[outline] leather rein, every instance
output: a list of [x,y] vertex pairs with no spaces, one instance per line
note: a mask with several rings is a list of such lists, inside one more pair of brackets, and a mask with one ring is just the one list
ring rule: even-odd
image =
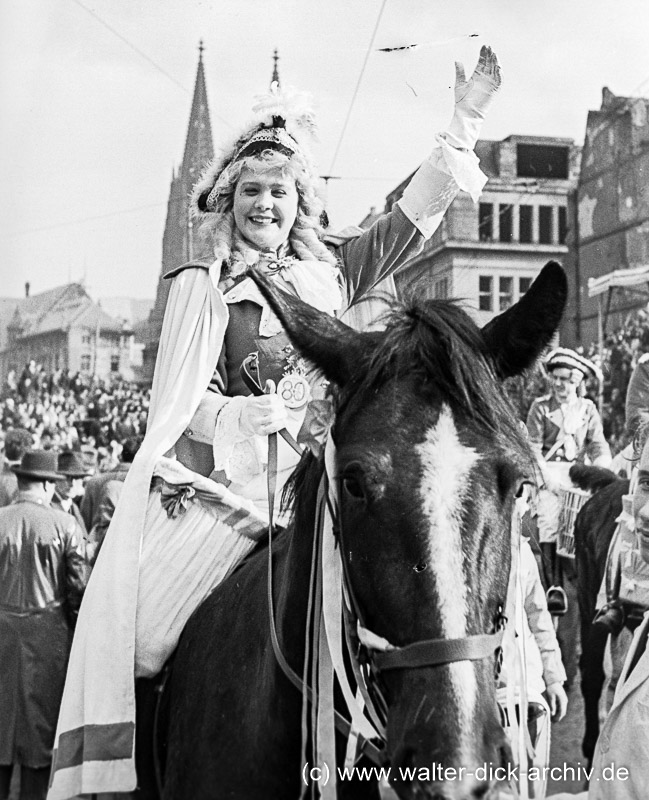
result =
[[[334,535],[341,554],[344,592],[350,608],[344,608],[346,633],[354,673],[367,706],[367,710],[383,740],[387,716],[387,703],[376,679],[380,673],[389,670],[428,667],[466,660],[475,661],[490,657],[497,651],[495,677],[497,678],[502,665],[502,640],[507,619],[500,606],[495,622],[494,633],[472,635],[456,639],[432,639],[419,641],[400,647],[393,646],[364,627],[361,609],[354,593],[347,560],[343,556],[345,552],[344,532],[337,511],[326,494],[326,502],[333,521]],[[268,569],[268,599],[270,634],[275,657],[284,674],[299,691],[305,694],[311,703],[317,702],[316,692],[289,665],[282,651],[276,628],[273,583],[273,560],[274,510],[277,475],[277,437],[278,433],[300,456],[303,450],[287,430],[283,429],[269,436],[268,479],[269,518]],[[259,396],[265,393],[258,376],[258,356],[253,352],[241,364],[241,377],[252,393]],[[361,737],[359,747],[377,766],[384,763],[380,748]],[[351,725],[339,712],[335,712],[336,728],[347,737],[351,732]],[[325,479],[340,481],[336,476],[332,479],[325,468]],[[364,673],[362,666],[370,667]],[[370,686],[365,686],[366,679]],[[368,688],[372,690],[369,697]]]

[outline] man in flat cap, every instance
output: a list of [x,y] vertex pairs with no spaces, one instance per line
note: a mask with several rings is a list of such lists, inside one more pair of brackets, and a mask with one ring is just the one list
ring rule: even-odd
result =
[[72,635],[72,628],[87,580],[88,572],[82,534],[73,517],[50,506],[55,484],[62,477],[57,471],[57,455],[50,451],[28,451],[14,469],[18,482],[18,493],[12,504],[0,510],[0,800],[7,800],[14,766],[21,769],[20,800],[39,800],[46,797],[55,731]]

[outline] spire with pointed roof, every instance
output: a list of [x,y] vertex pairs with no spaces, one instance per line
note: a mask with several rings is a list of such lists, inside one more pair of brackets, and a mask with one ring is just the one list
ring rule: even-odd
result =
[[197,180],[206,164],[213,158],[214,153],[211,126],[208,107],[203,60],[204,44],[200,39],[199,48],[199,59],[189,123],[183,159],[180,173],[184,180],[190,181],[189,190]]
[[271,80],[271,88],[275,82],[278,89],[281,86],[280,81],[278,69],[278,65],[279,57],[277,48],[275,48],[273,55],[273,70]]
[[193,186],[207,164],[214,157],[214,151],[205,80],[203,57],[204,47],[202,39],[199,44],[199,60],[183,157],[179,170],[174,167],[169,196],[167,215],[162,247],[162,262],[155,303],[149,319],[149,329],[144,356],[144,371],[148,381],[152,379],[156,355],[169,288],[169,281],[163,280],[163,276],[173,268],[193,258],[201,257],[201,253],[196,250],[198,246],[189,214],[188,199]]

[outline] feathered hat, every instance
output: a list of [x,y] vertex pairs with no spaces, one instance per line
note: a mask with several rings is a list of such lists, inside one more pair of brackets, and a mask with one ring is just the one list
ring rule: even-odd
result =
[[244,131],[209,164],[193,188],[190,204],[194,215],[198,216],[215,211],[219,190],[219,178],[230,165],[247,157],[258,155],[267,150],[274,151],[290,158],[298,157],[308,174],[315,180],[316,173],[309,147],[315,140],[316,126],[310,95],[288,88],[282,91],[274,81],[269,94],[257,96],[253,108],[254,120],[245,127]]
[[602,373],[598,366],[572,349],[559,347],[550,352],[545,362],[545,369],[549,372],[558,368],[562,368],[580,371],[584,377],[593,376],[600,382],[603,378]]

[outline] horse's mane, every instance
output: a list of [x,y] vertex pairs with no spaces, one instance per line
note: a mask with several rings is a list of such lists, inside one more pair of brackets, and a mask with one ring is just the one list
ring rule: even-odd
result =
[[493,362],[479,328],[455,300],[421,300],[411,294],[402,302],[395,301],[383,318],[386,330],[372,334],[373,347],[367,364],[343,391],[340,405],[352,405],[374,388],[390,380],[415,378],[424,400],[445,399],[455,415],[520,441],[521,435],[515,412],[496,375]]
[[[394,301],[383,319],[385,330],[367,333],[368,353],[353,380],[339,391],[336,398],[336,414],[358,409],[374,389],[388,381],[414,379],[425,402],[441,398],[451,407],[453,414],[498,435],[499,444],[505,449],[518,451],[521,458],[531,463],[531,454],[515,412],[495,372],[493,362],[479,328],[457,302],[452,300],[420,300],[411,295],[404,302]],[[323,460],[306,451],[285,487],[281,504],[286,509],[295,502],[295,515],[301,513],[300,499],[314,497],[323,468]]]

